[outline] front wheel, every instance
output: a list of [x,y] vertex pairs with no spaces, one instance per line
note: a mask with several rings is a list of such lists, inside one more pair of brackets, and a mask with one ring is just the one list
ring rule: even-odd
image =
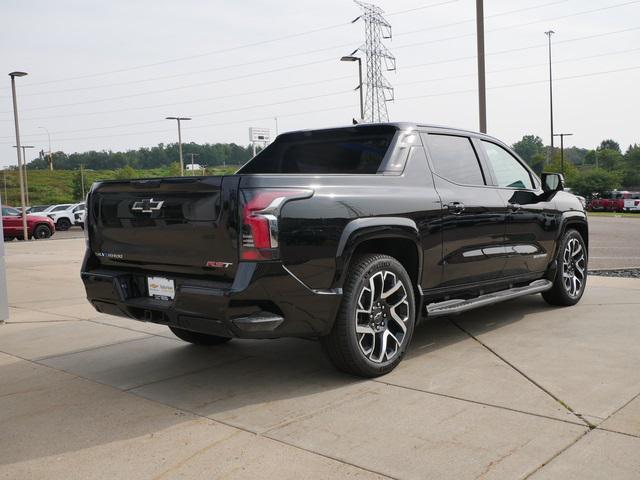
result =
[[62,218],[57,221],[56,226],[57,230],[64,231],[68,230],[72,226],[70,220],[66,218]]
[[375,254],[367,254],[354,259],[345,283],[342,302],[335,323],[329,335],[321,339],[324,350],[334,365],[342,371],[364,377],[376,377],[390,372],[399,364],[405,353],[413,333],[416,315],[413,286],[408,274],[400,262],[391,256]]
[[204,345],[216,345],[228,342],[231,338],[195,332],[175,327],[169,326],[172,333],[182,340],[193,344]]
[[587,261],[588,257],[586,245],[580,233],[570,228],[564,235],[560,243],[558,250],[556,278],[551,289],[542,293],[543,298],[551,305],[562,306],[569,306],[577,304],[581,298],[585,290],[588,272],[587,271]]

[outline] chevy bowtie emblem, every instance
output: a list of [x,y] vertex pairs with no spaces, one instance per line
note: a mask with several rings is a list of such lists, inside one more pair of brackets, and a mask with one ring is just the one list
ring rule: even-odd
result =
[[139,201],[135,201],[133,205],[130,210],[145,213],[152,213],[153,211],[157,211],[161,209],[165,201],[156,201],[152,198],[150,199],[144,199]]

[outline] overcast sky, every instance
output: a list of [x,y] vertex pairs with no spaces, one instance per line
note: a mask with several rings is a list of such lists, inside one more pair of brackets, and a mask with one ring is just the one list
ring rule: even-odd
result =
[[[0,63],[6,73],[20,69],[30,74],[17,80],[22,143],[47,149],[46,127],[51,133],[52,149],[70,152],[93,150],[123,150],[177,141],[176,124],[163,118],[176,115],[194,117],[183,126],[183,141],[248,143],[249,126],[274,128],[277,116],[279,131],[341,125],[357,115],[357,64],[337,61],[363,43],[363,23],[350,23],[360,12],[350,0],[197,1],[123,0],[2,0],[0,7]],[[640,141],[640,0],[486,0],[485,7],[488,132],[511,144],[526,134],[536,134],[549,142],[549,104],[546,30],[553,29],[555,131],[575,134],[567,143],[592,148],[603,138],[613,137],[624,146]],[[389,119],[450,125],[478,130],[476,85],[475,0],[377,0],[393,27],[393,39],[385,43],[397,59],[397,71],[386,74],[395,89],[396,102],[389,104]],[[16,164],[14,128],[8,75],[0,86],[0,165]]]

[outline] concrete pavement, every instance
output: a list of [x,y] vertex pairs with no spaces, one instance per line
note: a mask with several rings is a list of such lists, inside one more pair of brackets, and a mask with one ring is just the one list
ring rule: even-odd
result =
[[640,280],[591,277],[584,299],[578,306],[559,310],[548,306],[537,295],[447,319],[438,319],[418,327],[408,357],[394,372],[376,380],[361,380],[338,373],[324,358],[317,342],[289,339],[270,341],[234,341],[219,347],[195,347],[179,341],[165,327],[97,314],[86,302],[78,273],[84,247],[82,239],[7,244],[10,319],[0,330],[0,478],[229,478],[427,478],[640,479],[640,325],[637,312],[640,307]]

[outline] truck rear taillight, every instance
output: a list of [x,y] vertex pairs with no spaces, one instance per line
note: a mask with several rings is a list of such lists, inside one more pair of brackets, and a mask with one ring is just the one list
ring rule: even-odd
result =
[[242,216],[241,238],[240,259],[250,261],[271,260],[279,258],[278,227],[278,220],[281,208],[288,201],[306,198],[313,196],[313,191],[306,189],[242,189],[240,193]]

